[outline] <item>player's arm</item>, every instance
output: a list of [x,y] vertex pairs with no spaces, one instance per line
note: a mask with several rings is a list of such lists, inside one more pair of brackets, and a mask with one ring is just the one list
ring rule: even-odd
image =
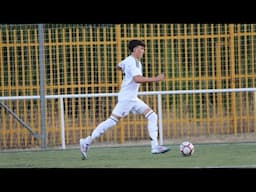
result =
[[158,76],[154,77],[145,77],[141,75],[137,75],[133,77],[133,80],[137,83],[143,83],[154,82],[158,82],[163,80],[164,78],[164,74],[159,74]]
[[117,70],[121,71],[122,69],[117,63],[116,68]]
[[116,66],[116,70],[121,71],[122,71],[122,69],[120,65],[121,64],[117,64]]

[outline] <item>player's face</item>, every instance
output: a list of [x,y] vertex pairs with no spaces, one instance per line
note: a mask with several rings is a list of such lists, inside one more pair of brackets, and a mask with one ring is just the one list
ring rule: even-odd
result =
[[133,52],[136,58],[140,59],[143,55],[145,50],[146,49],[142,46],[138,46],[134,48],[134,52]]

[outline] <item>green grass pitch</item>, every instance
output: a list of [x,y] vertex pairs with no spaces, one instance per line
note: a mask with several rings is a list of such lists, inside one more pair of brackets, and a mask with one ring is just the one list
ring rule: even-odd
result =
[[91,147],[88,153],[88,160],[81,160],[79,148],[74,149],[56,150],[23,151],[9,152],[0,152],[0,168],[86,168],[163,168],[252,168],[256,167],[256,143],[235,143],[203,144],[194,144],[195,150],[194,154],[189,157],[183,157],[179,151],[179,145],[168,145],[171,147],[171,151],[163,154],[150,154],[150,146],[129,146],[107,147]]

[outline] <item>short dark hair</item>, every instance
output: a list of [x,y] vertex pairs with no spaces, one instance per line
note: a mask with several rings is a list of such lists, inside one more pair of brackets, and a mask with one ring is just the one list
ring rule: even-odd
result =
[[145,47],[145,43],[143,41],[139,40],[131,40],[129,43],[128,47],[131,53],[132,51],[133,53],[133,49],[138,46],[142,46]]

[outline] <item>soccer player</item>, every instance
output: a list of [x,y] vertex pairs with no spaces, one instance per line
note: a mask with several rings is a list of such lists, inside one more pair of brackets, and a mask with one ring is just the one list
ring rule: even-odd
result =
[[93,140],[97,138],[102,134],[108,129],[114,126],[118,123],[119,119],[126,116],[131,112],[137,114],[143,114],[148,122],[148,126],[147,126],[151,142],[151,153],[154,154],[164,153],[170,150],[170,148],[165,146],[158,145],[158,127],[157,123],[158,119],[157,115],[148,105],[138,98],[139,87],[141,83],[145,83],[158,82],[164,80],[164,75],[160,74],[155,77],[147,77],[143,76],[142,69],[142,65],[140,61],[144,53],[145,49],[145,45],[143,41],[137,40],[131,40],[128,45],[129,51],[132,53],[123,60],[116,66],[118,70],[122,71],[123,77],[121,88],[118,95],[118,101],[111,114],[109,118],[99,124],[92,132],[88,137],[80,139],[80,146],[81,158],[84,160],[88,158],[87,153],[90,145],[92,144]]

